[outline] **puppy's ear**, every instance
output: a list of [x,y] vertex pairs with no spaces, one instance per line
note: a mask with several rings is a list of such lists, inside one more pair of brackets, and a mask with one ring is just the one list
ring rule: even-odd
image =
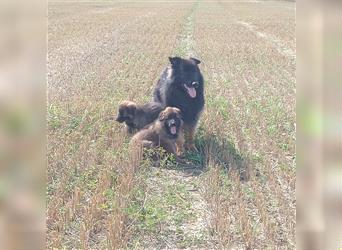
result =
[[192,60],[196,65],[197,63],[197,65],[201,63],[201,61],[195,58],[191,57],[190,56],[190,60]]
[[164,111],[160,112],[160,113],[158,117],[159,121],[164,121],[166,117],[166,113],[167,112]]
[[174,67],[178,67],[179,63],[180,65],[181,59],[180,57],[169,57],[169,60],[173,68]]

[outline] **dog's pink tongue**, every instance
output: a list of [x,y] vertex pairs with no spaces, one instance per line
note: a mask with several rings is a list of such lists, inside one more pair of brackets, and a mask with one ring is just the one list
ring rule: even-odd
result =
[[196,89],[192,87],[191,88],[187,88],[189,94],[191,98],[195,98],[196,96]]
[[175,126],[171,126],[170,130],[171,134],[176,134],[177,132],[176,127]]

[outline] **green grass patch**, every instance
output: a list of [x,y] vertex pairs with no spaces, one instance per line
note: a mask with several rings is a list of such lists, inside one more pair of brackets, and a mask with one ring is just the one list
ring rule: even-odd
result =
[[211,109],[222,117],[223,117],[225,121],[227,121],[229,117],[229,111],[228,113],[229,107],[229,103],[227,98],[222,96],[216,96],[214,97],[208,97],[206,101],[206,103],[207,107]]
[[[136,222],[136,227],[139,232],[150,233],[162,233],[168,231],[169,226],[179,226],[183,224],[183,222],[191,216],[189,209],[191,205],[188,196],[189,196],[184,185],[172,183],[168,180],[164,179],[159,187],[155,187],[161,190],[160,192],[148,193],[143,192],[139,189],[134,190],[135,201],[126,211],[130,218]],[[157,175],[158,179],[163,177]]]

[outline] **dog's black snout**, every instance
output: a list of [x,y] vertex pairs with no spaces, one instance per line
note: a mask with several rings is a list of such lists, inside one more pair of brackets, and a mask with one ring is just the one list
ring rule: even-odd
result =
[[191,86],[192,84],[192,87],[196,88],[200,85],[199,84],[198,82],[192,82]]
[[176,121],[174,119],[170,119],[169,122],[170,127],[171,126],[176,125]]
[[120,123],[124,122],[124,117],[120,116],[119,115],[116,119],[116,121]]

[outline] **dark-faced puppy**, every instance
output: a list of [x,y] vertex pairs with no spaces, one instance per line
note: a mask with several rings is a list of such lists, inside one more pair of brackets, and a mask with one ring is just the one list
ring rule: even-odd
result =
[[152,124],[139,131],[137,134],[135,134],[131,140],[131,145],[152,148],[160,146],[160,147],[164,148],[166,152],[171,153],[177,156],[179,151],[181,151],[183,146],[184,141],[183,137],[182,128],[183,122],[181,117],[181,111],[177,108],[172,107],[168,107],[160,113],[158,119]]
[[165,106],[170,106],[179,108],[182,113],[184,124],[184,130],[186,134],[186,147],[190,149],[195,149],[194,142],[194,135],[195,129],[204,106],[204,81],[198,65],[200,61],[194,58],[185,59],[178,57],[171,57],[169,58],[171,65],[164,70],[154,89],[153,96],[153,100],[160,103]]
[[126,123],[128,133],[133,133],[138,130],[142,129],[142,128],[156,120],[159,114],[163,110],[163,106],[159,103],[155,102],[151,102],[143,105],[138,105],[131,101],[124,101],[119,105],[119,109],[116,121],[120,123]]

